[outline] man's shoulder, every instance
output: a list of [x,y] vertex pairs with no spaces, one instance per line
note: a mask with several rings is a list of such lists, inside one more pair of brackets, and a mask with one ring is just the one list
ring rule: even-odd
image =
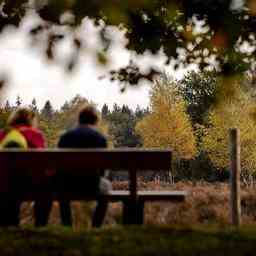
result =
[[72,145],[75,144],[83,144],[83,142],[85,147],[87,144],[92,146],[92,145],[96,144],[101,147],[106,147],[107,143],[107,140],[105,136],[98,130],[94,128],[88,127],[77,127],[67,131],[61,136],[59,145],[65,145],[71,143]]
[[71,137],[72,137],[77,133],[76,128],[72,128],[74,129],[67,130],[62,133],[60,137],[60,139],[65,139]]
[[65,134],[69,135],[76,134],[80,135],[79,134],[83,135],[82,134],[91,136],[95,135],[93,136],[98,136],[104,138],[106,137],[96,128],[91,127],[87,126],[89,127],[77,127],[72,129],[66,132],[68,133]]
[[95,128],[88,127],[87,130],[88,128],[88,132],[89,132],[103,138],[105,138],[105,136],[101,133],[99,129]]
[[99,129],[95,128],[88,128],[90,129],[92,134],[94,134],[94,136],[98,138],[103,144],[107,144],[106,143],[107,140],[105,136]]
[[70,130],[64,131],[61,135],[58,142],[58,146],[60,147],[64,147],[69,146],[71,140],[72,142],[74,139],[74,130],[72,129]]
[[61,137],[65,137],[82,136],[95,136],[100,137],[104,139],[105,139],[105,136],[97,129],[89,127],[75,127],[77,128],[73,128],[62,133]]

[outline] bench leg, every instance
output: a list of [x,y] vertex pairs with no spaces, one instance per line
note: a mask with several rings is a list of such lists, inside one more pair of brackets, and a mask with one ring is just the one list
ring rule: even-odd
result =
[[137,223],[135,224],[142,225],[144,224],[144,201],[140,200],[137,202]]
[[131,204],[130,200],[127,200],[123,201],[123,224],[126,225],[132,224],[134,217],[134,213],[133,204]]
[[131,225],[133,224],[140,225],[144,223],[144,201],[136,201],[136,202],[129,200],[127,200],[123,202],[123,224],[126,225]]

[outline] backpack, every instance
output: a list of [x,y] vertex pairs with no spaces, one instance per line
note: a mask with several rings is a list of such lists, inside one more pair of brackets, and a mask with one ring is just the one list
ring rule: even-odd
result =
[[18,129],[11,129],[6,135],[0,144],[0,148],[21,148],[26,149],[28,148],[28,144],[25,137],[22,134]]

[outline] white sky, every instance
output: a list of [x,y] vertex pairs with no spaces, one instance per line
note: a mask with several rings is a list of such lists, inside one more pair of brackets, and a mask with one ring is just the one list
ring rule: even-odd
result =
[[[95,37],[95,28],[89,20],[85,21],[81,29],[82,34],[86,40],[86,50],[80,58],[79,68],[71,75],[67,74],[60,65],[49,63],[41,54],[40,50],[32,45],[28,34],[29,28],[39,22],[39,18],[32,15],[27,18],[23,23],[20,29],[10,28],[6,29],[0,36],[0,74],[9,74],[9,84],[4,98],[14,102],[18,94],[22,99],[24,104],[30,104],[33,98],[36,98],[38,106],[42,107],[46,100],[50,100],[56,109],[66,101],[79,94],[96,103],[100,108],[105,102],[111,107],[114,103],[121,104],[126,104],[134,109],[138,105],[145,107],[149,101],[148,97],[149,85],[144,82],[141,85],[134,88],[128,87],[124,93],[120,93],[120,87],[117,82],[110,82],[107,78],[102,80],[97,78],[103,74],[103,68],[97,67],[94,63],[95,61],[92,55],[94,49],[97,49],[97,37]],[[113,33],[114,45],[111,50],[111,60],[110,67],[116,67],[128,63],[130,55],[123,47],[125,40],[120,32],[115,29]],[[158,57],[153,57],[148,54],[138,59],[141,65],[146,67],[148,62],[162,68],[165,58],[160,53]],[[61,64],[71,51],[68,40],[60,47],[57,53],[57,58]],[[185,71],[174,73],[170,67],[165,70],[179,79]]]

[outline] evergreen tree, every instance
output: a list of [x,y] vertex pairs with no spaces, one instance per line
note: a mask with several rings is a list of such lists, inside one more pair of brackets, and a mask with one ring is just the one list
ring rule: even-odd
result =
[[5,112],[9,113],[10,112],[12,111],[12,108],[9,102],[9,100],[7,100],[4,107]]
[[121,110],[119,106],[118,107],[117,103],[114,103],[113,108],[113,112],[116,113],[120,112]]
[[37,105],[36,99],[34,97],[30,105],[29,104],[30,111],[31,109],[34,113],[38,113],[39,111]]
[[113,107],[113,111],[110,113],[108,118],[109,124],[109,134],[112,136],[114,145],[116,147],[134,147],[139,146],[141,145],[140,141],[139,136],[135,134],[136,117],[132,110],[126,105],[124,105],[120,107],[115,103]]
[[103,119],[107,120],[110,113],[109,109],[107,104],[104,104],[101,111],[101,115]]
[[125,114],[131,115],[132,113],[132,112],[127,105],[123,105],[121,111],[124,115]]
[[59,121],[56,116],[56,112],[54,110],[50,101],[48,99],[40,112],[39,119],[39,126],[40,128],[43,132],[47,140],[47,143],[49,147],[55,147],[56,145],[60,134],[59,133]]
[[145,111],[147,111],[142,109],[142,107],[141,109],[139,105],[137,105],[135,111],[135,116],[137,120],[138,120],[142,119],[145,115]]
[[16,103],[15,108],[19,108],[21,106],[22,102],[22,101],[19,95],[18,95],[16,99]]
[[47,119],[45,120],[51,121],[53,118],[54,114],[54,110],[50,101],[48,100],[47,100],[42,110],[41,111],[42,118]]
[[61,113],[63,110],[64,112],[69,110],[70,107],[68,101],[64,101],[66,102],[62,105],[61,109]]
[[4,128],[6,125],[7,120],[13,110],[13,108],[10,104],[8,100],[7,100],[5,104],[5,106],[0,108],[0,128]]

